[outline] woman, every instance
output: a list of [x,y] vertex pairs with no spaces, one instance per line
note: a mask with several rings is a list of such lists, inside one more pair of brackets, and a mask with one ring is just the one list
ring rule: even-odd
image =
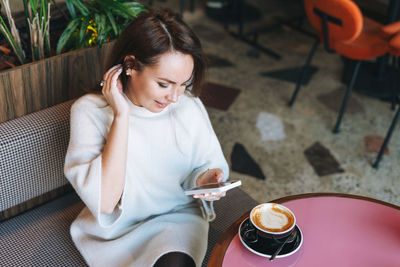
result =
[[[142,15],[130,24],[117,41],[111,55],[111,67],[103,77],[101,94],[88,94],[77,100],[71,108],[71,135],[65,162],[65,174],[86,206],[72,224],[70,230],[73,241],[90,266],[200,266],[206,251],[208,230],[207,205],[201,210],[199,204],[191,197],[185,196],[183,188],[223,180],[228,176],[228,167],[204,107],[198,98],[205,69],[204,56],[199,40],[188,26],[176,15],[168,11],[152,11]],[[204,202],[218,200],[225,193],[193,195]]]

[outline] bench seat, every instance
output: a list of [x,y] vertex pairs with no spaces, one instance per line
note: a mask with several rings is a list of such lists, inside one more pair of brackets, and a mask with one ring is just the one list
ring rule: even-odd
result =
[[[63,172],[63,165],[69,137],[69,112],[72,102],[70,101],[9,121],[0,123],[0,257],[0,266],[86,266],[85,262],[73,243],[69,233],[69,227],[82,209],[84,205],[65,178]],[[227,228],[238,218],[258,203],[238,187],[227,192],[227,196],[214,203],[217,219],[210,224],[210,228],[207,253],[202,265],[206,266],[211,252],[217,242]]]

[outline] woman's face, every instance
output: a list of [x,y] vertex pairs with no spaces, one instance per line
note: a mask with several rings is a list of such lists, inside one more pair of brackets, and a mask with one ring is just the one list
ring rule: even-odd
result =
[[173,52],[168,52],[160,56],[157,64],[153,66],[147,66],[141,72],[133,69],[129,69],[130,77],[128,80],[126,94],[135,105],[143,107],[152,112],[156,113],[160,112],[171,103],[174,103],[178,101],[178,97],[183,94],[190,81],[194,66],[193,56],[175,51]]

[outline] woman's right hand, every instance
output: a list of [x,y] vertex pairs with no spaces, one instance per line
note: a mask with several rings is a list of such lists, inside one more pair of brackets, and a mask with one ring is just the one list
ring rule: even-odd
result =
[[130,107],[129,109],[129,104],[126,99],[123,91],[122,84],[119,77],[122,71],[122,65],[116,65],[111,68],[104,74],[103,78],[103,82],[102,93],[114,112],[115,117],[123,116],[127,116],[129,113]]

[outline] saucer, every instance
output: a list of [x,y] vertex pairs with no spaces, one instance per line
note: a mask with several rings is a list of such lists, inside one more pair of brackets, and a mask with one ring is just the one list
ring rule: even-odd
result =
[[[250,243],[245,240],[245,238],[242,238],[243,233],[244,225],[251,225],[250,227],[254,227],[251,223],[249,218],[246,218],[240,225],[238,235],[242,243],[248,250],[257,255],[264,257],[270,257],[276,250],[280,245],[278,242],[266,242],[266,239],[260,237],[257,242]],[[292,242],[285,244],[281,251],[275,258],[281,258],[289,256],[293,254],[300,249],[303,242],[303,235],[299,227],[296,224],[294,231],[297,231],[297,235],[296,239]]]

